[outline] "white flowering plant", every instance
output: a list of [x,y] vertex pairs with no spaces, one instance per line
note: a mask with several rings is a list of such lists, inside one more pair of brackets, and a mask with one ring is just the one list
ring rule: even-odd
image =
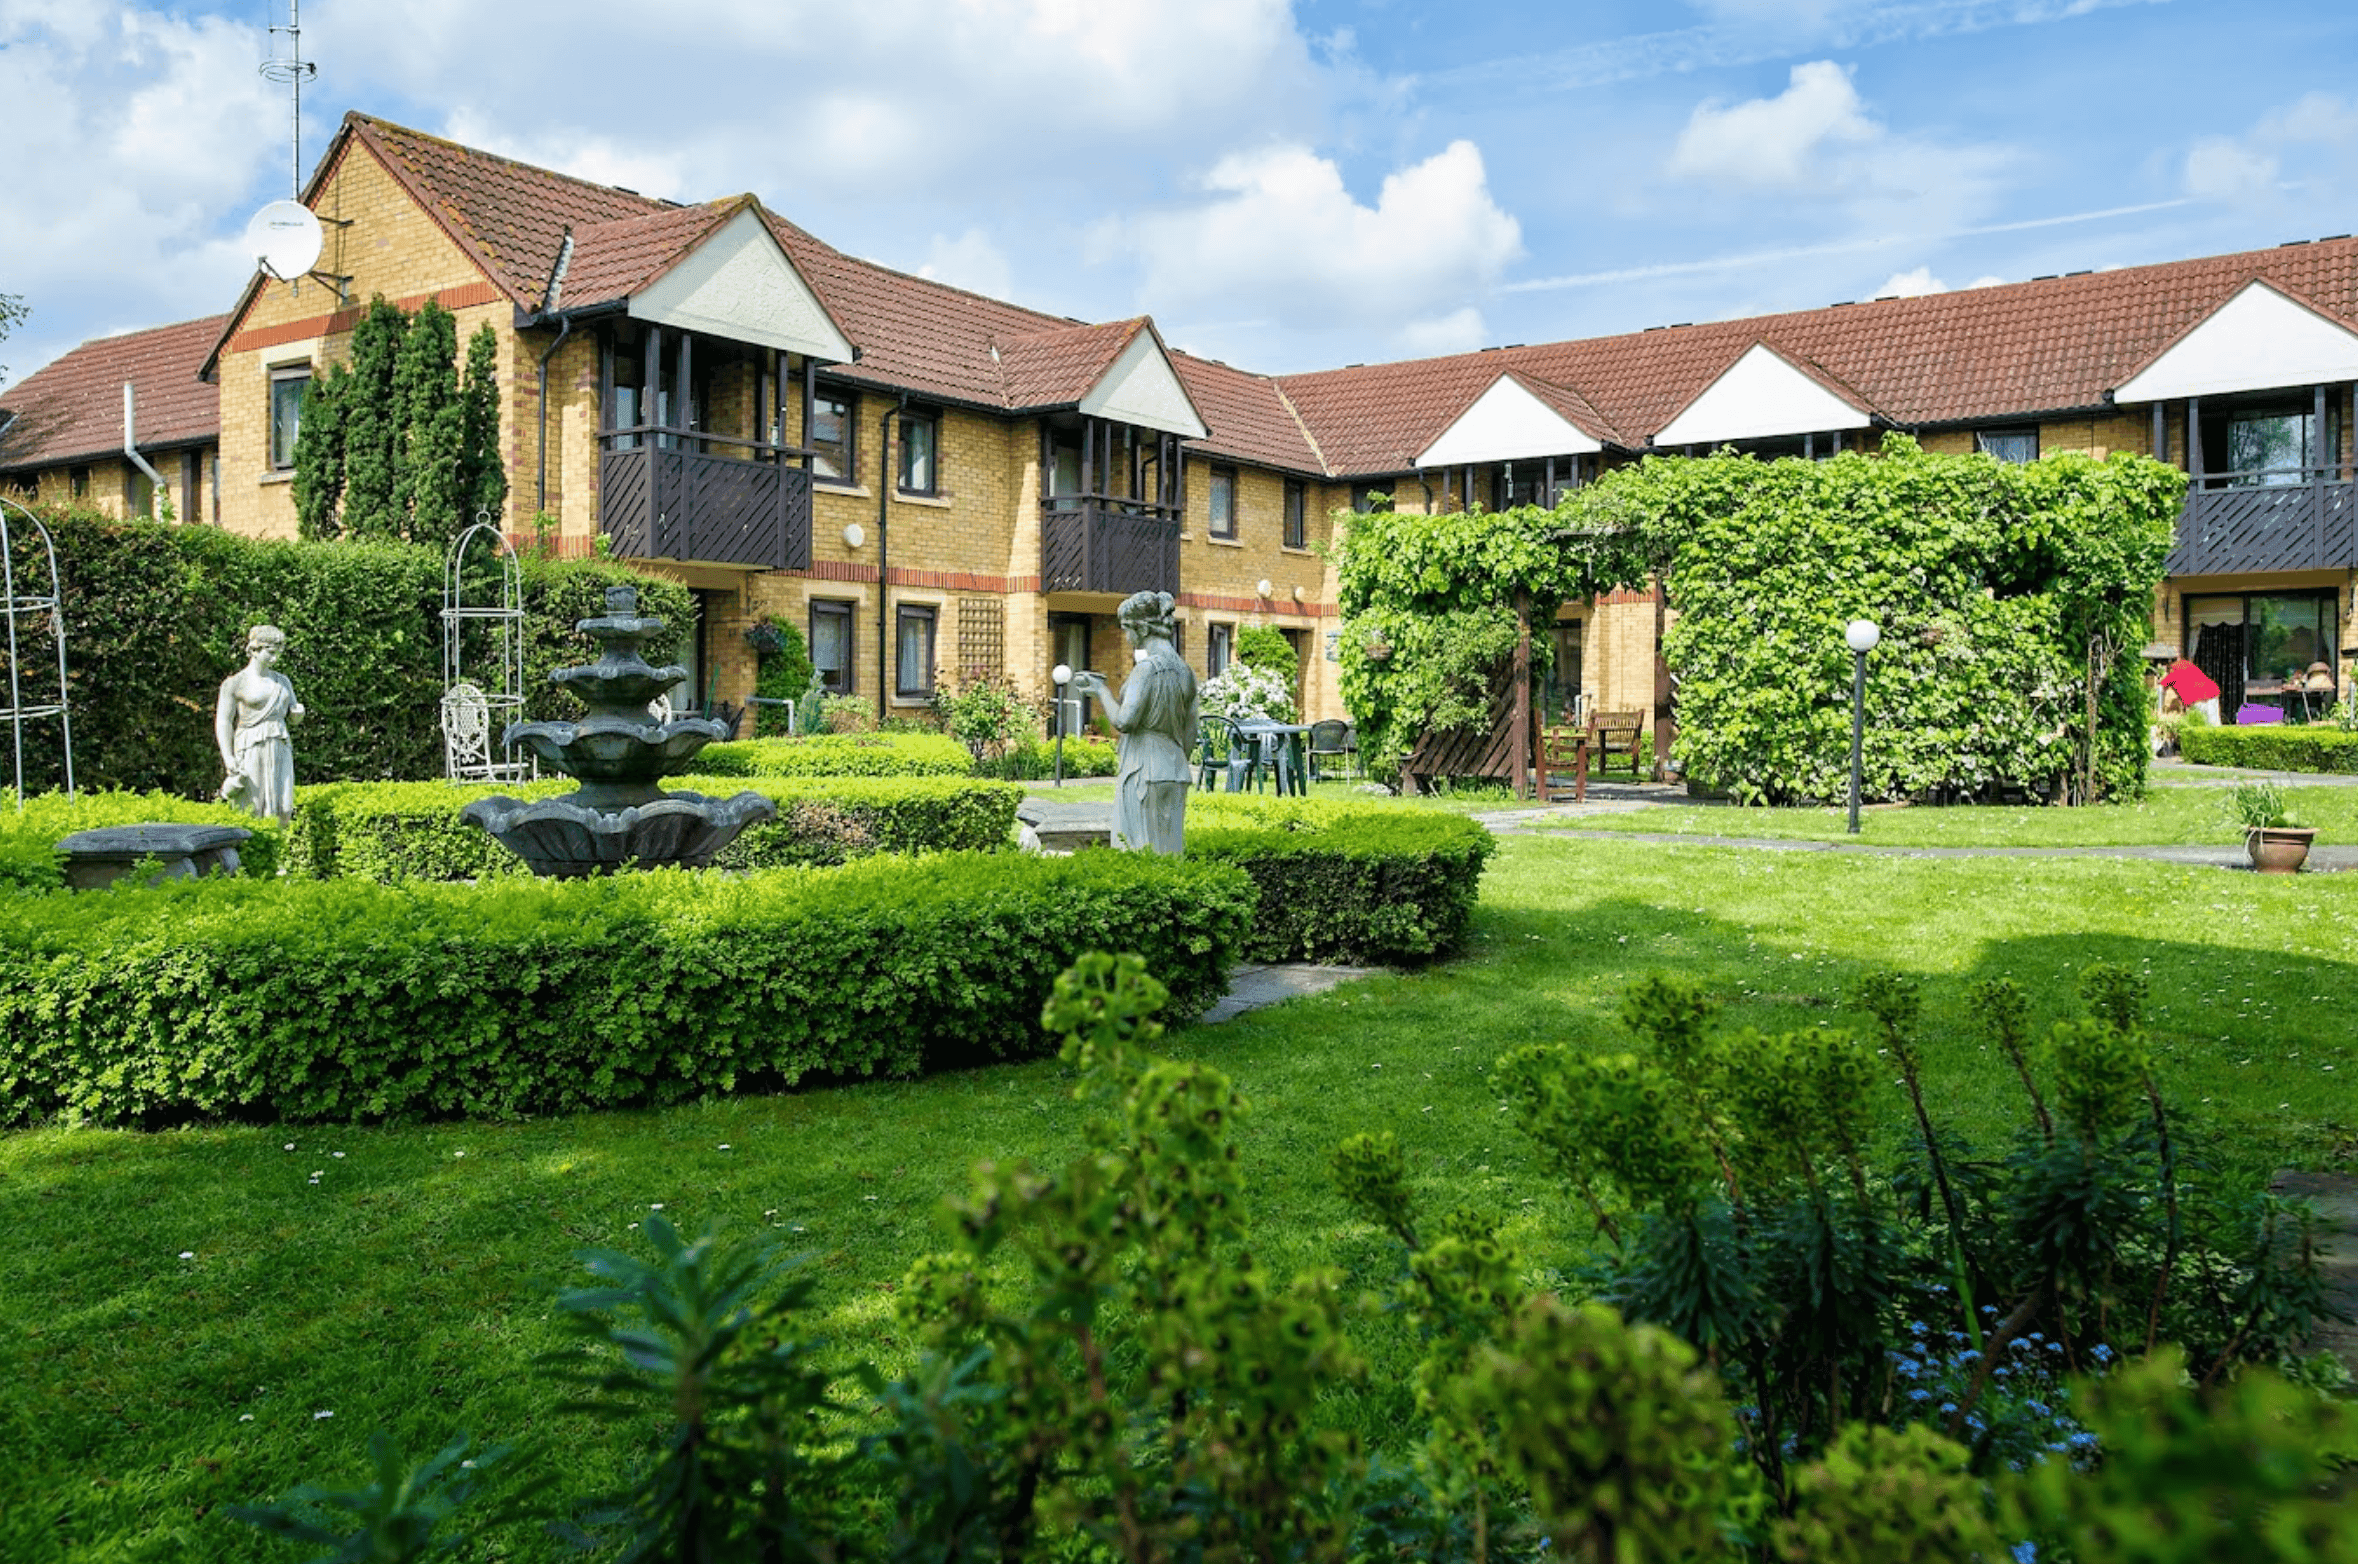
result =
[[1202,712],[1205,717],[1222,716],[1241,721],[1258,716],[1286,724],[1298,720],[1291,686],[1279,673],[1233,661],[1222,674],[1204,681],[1199,690]]

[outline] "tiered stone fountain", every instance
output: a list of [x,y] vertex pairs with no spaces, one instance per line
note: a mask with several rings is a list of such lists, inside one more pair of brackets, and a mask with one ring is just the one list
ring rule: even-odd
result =
[[682,771],[706,744],[727,736],[723,723],[701,717],[661,721],[649,714],[652,701],[687,675],[679,666],[653,667],[640,655],[640,643],[664,627],[661,619],[638,617],[636,589],[618,586],[606,592],[606,614],[577,624],[603,648],[595,665],[556,670],[550,680],[579,694],[591,713],[581,722],[524,722],[508,726],[504,742],[527,747],[547,765],[581,781],[575,793],[532,803],[504,796],[477,800],[462,811],[462,819],[489,832],[542,876],[575,877],[624,867],[704,867],[750,824],[776,817],[773,801],[749,790],[725,799],[661,791],[656,779]]

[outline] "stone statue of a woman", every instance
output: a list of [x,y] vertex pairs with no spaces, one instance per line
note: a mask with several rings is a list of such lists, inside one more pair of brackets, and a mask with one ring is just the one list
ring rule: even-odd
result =
[[1188,757],[1199,727],[1199,701],[1196,676],[1176,651],[1174,601],[1169,593],[1141,592],[1128,597],[1118,608],[1120,624],[1134,652],[1135,665],[1116,700],[1100,674],[1084,671],[1074,675],[1073,690],[1108,701],[1108,718],[1119,734],[1113,846],[1177,856],[1181,853],[1186,792],[1192,778]]
[[215,735],[226,773],[218,795],[225,800],[241,804],[256,815],[286,821],[293,815],[294,771],[290,727],[306,714],[288,678],[274,670],[287,638],[273,625],[252,627],[247,637],[248,663],[221,684],[216,707]]

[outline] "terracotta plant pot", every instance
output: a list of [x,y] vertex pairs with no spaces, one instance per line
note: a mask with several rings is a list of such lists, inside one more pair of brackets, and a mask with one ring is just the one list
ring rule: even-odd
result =
[[2262,873],[2291,874],[2299,872],[2308,855],[2316,833],[2314,828],[2279,827],[2275,828],[2251,828],[2247,833],[2247,850],[2256,870]]

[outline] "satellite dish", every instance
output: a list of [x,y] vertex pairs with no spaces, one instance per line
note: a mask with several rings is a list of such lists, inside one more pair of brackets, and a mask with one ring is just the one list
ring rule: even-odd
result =
[[318,262],[323,248],[322,228],[314,214],[299,202],[282,199],[265,205],[250,219],[246,233],[247,246],[262,270],[277,280],[292,281],[309,273]]

